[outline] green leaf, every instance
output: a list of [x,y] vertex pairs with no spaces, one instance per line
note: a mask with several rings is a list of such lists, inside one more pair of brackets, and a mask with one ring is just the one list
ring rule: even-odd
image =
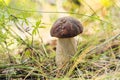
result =
[[25,55],[29,57],[31,53],[28,49],[25,53]]
[[37,29],[35,29],[37,28],[33,29],[32,34],[33,35],[35,35],[37,33]]
[[39,26],[39,28],[47,28],[44,26]]
[[41,20],[40,20],[36,22],[36,27],[39,27],[40,23],[41,25]]
[[27,25],[29,25],[28,21],[27,20],[26,18],[25,20],[24,20]]

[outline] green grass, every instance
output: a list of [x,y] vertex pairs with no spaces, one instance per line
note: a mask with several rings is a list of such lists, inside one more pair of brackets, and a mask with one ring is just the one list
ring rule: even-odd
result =
[[[83,8],[83,12],[80,12],[78,7],[75,12],[72,8],[74,12],[70,11],[66,12],[48,12],[48,14],[53,16],[50,16],[51,20],[50,24],[49,24],[42,22],[42,19],[43,15],[41,15],[39,19],[34,18],[32,17],[35,16],[40,16],[34,14],[34,15],[30,16],[31,14],[37,12],[44,13],[46,12],[36,11],[25,11],[22,9],[13,9],[3,3],[0,3],[0,57],[0,79],[12,80],[13,79],[17,80],[21,79],[28,80],[78,80],[119,80],[120,78],[120,28],[119,23],[120,9],[117,3],[108,8],[109,7],[104,7],[107,13],[103,17],[101,14],[103,10],[102,9],[95,11],[88,5],[83,4]],[[71,66],[62,69],[59,73],[55,61],[55,54],[56,56],[55,47],[57,45],[54,45],[48,42],[49,43],[44,43],[44,40],[40,32],[41,29],[46,29],[46,33],[48,32],[47,28],[48,28],[53,25],[52,24],[55,19],[57,19],[58,13],[65,14],[69,14],[69,15],[74,17],[81,21],[84,27],[84,29],[83,33],[77,36],[78,42],[77,51],[74,57],[72,58],[70,63],[67,64]],[[86,5],[88,7],[89,11],[85,13],[84,9],[86,9]],[[36,19],[35,21],[33,20],[32,22],[32,19]],[[27,5],[26,9],[29,6]],[[52,15],[55,14],[55,16]],[[66,8],[67,10],[67,5]],[[34,6],[33,9],[35,8]]]

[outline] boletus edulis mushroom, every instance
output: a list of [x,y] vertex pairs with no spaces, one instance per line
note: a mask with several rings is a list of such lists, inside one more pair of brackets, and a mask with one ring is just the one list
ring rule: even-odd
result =
[[57,66],[60,68],[64,66],[65,66],[66,63],[70,61],[70,60],[74,55],[76,53],[77,47],[77,42],[74,37],[83,32],[83,27],[82,25],[78,20],[68,16],[67,17],[63,17],[58,19],[59,20],[56,20],[52,27],[50,31],[50,33],[52,37],[56,37],[58,38],[57,42],[56,51],[56,60],[55,58]]

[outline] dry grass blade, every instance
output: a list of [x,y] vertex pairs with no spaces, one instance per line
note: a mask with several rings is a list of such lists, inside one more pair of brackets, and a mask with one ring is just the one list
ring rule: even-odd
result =
[[113,40],[120,36],[120,32],[119,34],[117,34],[114,36],[110,38],[104,42],[97,46],[91,49],[88,53],[91,53],[89,55],[93,54],[91,52],[98,48],[102,49],[104,45]]
[[69,71],[66,75],[66,76],[70,76],[72,73],[72,72],[82,60],[83,60],[90,49],[90,47],[88,47],[88,48],[84,50],[81,54],[81,56],[80,54],[77,60],[75,60],[75,62],[72,67],[71,67]]
[[82,52],[80,56],[79,54],[79,58],[78,56],[77,60],[74,60],[75,62],[72,67],[71,67],[69,71],[66,75],[66,76],[70,76],[72,73],[72,72],[82,60],[83,59],[85,58],[86,54],[87,54],[95,50],[95,49],[103,46],[110,41],[114,39],[115,39],[120,36],[120,33],[110,38],[101,44],[100,44],[94,48],[92,50],[91,47],[89,47]]

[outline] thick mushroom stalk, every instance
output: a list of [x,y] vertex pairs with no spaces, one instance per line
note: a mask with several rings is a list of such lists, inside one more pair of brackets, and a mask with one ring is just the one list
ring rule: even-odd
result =
[[80,22],[77,20],[71,17],[61,17],[63,18],[59,18],[53,25],[50,32],[51,36],[56,37],[58,38],[57,42],[56,53],[56,63],[59,68],[60,68],[66,65],[66,63],[70,61],[70,60],[74,55],[76,53],[77,47],[77,42],[74,38],[74,37],[83,32],[83,28]]
[[60,38],[57,40],[56,53],[56,63],[58,67],[63,68],[61,67],[65,66],[66,63],[70,61],[69,60],[73,57],[76,52],[77,48],[75,47],[77,47],[77,43],[75,39],[73,38]]

